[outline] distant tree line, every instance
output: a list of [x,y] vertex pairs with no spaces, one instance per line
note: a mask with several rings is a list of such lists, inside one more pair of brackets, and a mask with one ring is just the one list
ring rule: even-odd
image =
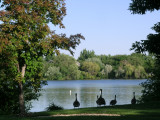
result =
[[43,66],[43,78],[49,80],[63,80],[92,79],[143,79],[147,78],[152,75],[152,71],[154,67],[155,62],[155,58],[151,55],[143,55],[139,53],[134,53],[130,55],[113,55],[115,56],[107,55],[96,55],[94,51],[93,50],[91,51],[84,49],[85,50],[81,51],[80,55],[77,60],[75,59],[71,56],[63,54],[56,56],[56,55],[44,57]]

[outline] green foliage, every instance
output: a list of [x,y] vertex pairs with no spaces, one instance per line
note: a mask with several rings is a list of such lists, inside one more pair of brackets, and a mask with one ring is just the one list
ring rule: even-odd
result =
[[[127,58],[129,59],[127,59],[130,64],[136,66],[140,66],[138,65],[144,66],[145,60],[144,61],[145,57],[145,56],[141,54],[135,53],[134,53],[130,55],[131,56]],[[147,57],[148,59],[148,56]]]
[[86,79],[95,79],[97,78],[89,73],[90,72],[81,71],[81,78]]
[[[10,53],[4,52],[6,53],[0,54],[0,104],[1,102],[0,107],[0,111],[1,109],[4,113],[8,112],[6,113],[17,113],[18,110],[19,112],[18,105],[18,98],[17,100],[18,95],[18,91],[16,81],[13,81],[12,78],[16,78],[17,74],[16,73],[16,66],[13,64],[18,61],[15,61],[14,58],[15,54],[11,52]],[[13,98],[14,96],[14,100]],[[11,66],[13,67],[10,67]]]
[[[106,76],[105,78],[120,78],[124,79],[124,78],[128,79],[133,79],[147,78],[151,73],[151,69],[153,68],[154,64],[154,58],[149,55],[150,56],[141,55],[143,54],[133,53],[135,54],[127,55],[117,55],[113,56],[109,55],[108,56],[102,55],[100,57],[103,62],[104,63],[108,63],[105,65],[110,65],[112,66],[112,70],[108,75],[108,77]],[[104,75],[104,70],[102,70],[102,74]],[[140,75],[137,74],[139,73]]]
[[84,61],[82,64],[81,69],[84,71],[89,73],[90,75],[95,76],[97,75],[100,70],[100,68],[98,64],[97,63]]
[[160,1],[158,0],[132,0],[132,4],[131,2],[130,5],[129,10],[134,14],[144,14],[148,11],[150,11],[151,12],[155,10],[159,10],[160,8]]
[[73,64],[69,66],[68,69],[68,74],[67,79],[69,79],[74,80],[79,79],[80,75],[80,72],[78,68],[77,64]]
[[109,73],[111,73],[112,69],[113,69],[111,65],[106,64],[104,68],[101,73],[103,76],[103,78],[109,78]]
[[151,76],[147,81],[141,84],[142,87],[143,85],[144,89],[142,92],[143,93],[140,99],[140,102],[144,103],[142,102],[160,101],[160,91],[159,93],[160,89],[160,76],[159,71],[160,73],[160,62],[158,59],[155,64],[156,67],[153,69]]
[[123,66],[125,73],[125,78],[131,78],[132,75],[134,70],[134,66],[131,65],[131,64],[124,61]]
[[[142,96],[140,100],[140,102],[158,101],[160,101],[160,73],[159,75],[160,69],[160,22],[159,22],[153,26],[152,29],[157,33],[153,34],[149,34],[147,37],[147,40],[142,40],[139,42],[136,41],[132,46],[131,50],[135,50],[135,52],[144,53],[144,54],[147,53],[154,55],[156,57],[154,57],[156,62],[154,63],[151,59],[151,57],[149,57],[148,56],[147,61],[145,64],[146,71],[150,73],[149,76],[150,77],[146,82],[142,83],[142,85],[144,88]],[[132,0],[132,2],[129,9],[135,14],[144,14],[148,11],[160,10],[160,1],[158,0]],[[147,65],[150,65],[151,67],[150,69]],[[141,69],[143,72],[142,68]]]
[[58,80],[62,78],[62,75],[60,71],[60,68],[54,66],[50,66],[45,74],[45,75],[48,81],[49,80]]
[[125,71],[123,67],[124,66],[119,66],[118,69],[114,70],[115,76],[114,74],[115,78],[125,78]]
[[49,60],[47,56],[46,60],[44,62],[44,70],[45,68],[43,75],[44,73],[44,78],[48,80],[70,80],[79,79],[80,77],[80,72],[78,68],[77,61],[72,57],[68,55],[62,54],[61,55],[49,57],[51,58]]
[[150,76],[151,76],[153,69],[156,68],[155,63],[156,60],[154,56],[150,54],[146,57],[144,57],[145,60],[144,67],[146,71],[149,75]]
[[[76,46],[80,44],[80,40],[85,38],[80,34],[72,35],[68,37],[64,34],[57,35],[54,31],[51,31],[48,25],[49,22],[54,25],[58,25],[60,28],[64,28],[64,25],[62,23],[63,18],[66,14],[66,9],[64,0],[57,0],[53,1],[43,0],[4,0],[0,2],[1,3],[0,10],[0,55],[3,59],[0,60],[1,75],[0,82],[1,83],[7,86],[9,83],[9,87],[14,89],[12,94],[16,94],[13,92],[18,91],[15,99],[12,95],[13,102],[11,105],[15,104],[20,109],[20,113],[23,115],[25,111],[25,107],[24,102],[28,99],[24,99],[25,94],[25,89],[32,89],[36,94],[41,88],[42,83],[41,81],[42,61],[42,57],[43,57],[49,54],[55,54],[55,53],[59,54],[59,49],[63,49],[67,50],[72,54]],[[5,97],[9,96],[8,92]],[[24,88],[26,84],[28,88]],[[5,88],[6,90],[11,88]]]
[[99,58],[101,59],[102,63],[106,64],[104,65],[108,64],[112,64],[113,62],[112,56],[110,55],[100,55]]
[[140,66],[137,66],[134,72],[134,75],[136,79],[139,78],[145,78],[147,76],[145,71],[144,67]]
[[[19,91],[17,87],[18,86],[17,82],[12,80],[13,81],[9,81],[5,80],[4,82],[1,78],[0,83],[0,102],[1,102],[0,106],[0,110],[4,111],[3,112],[8,114],[9,113],[14,113],[18,114],[20,110],[19,107],[19,98],[18,100],[19,95]],[[24,90],[25,106],[25,111],[28,112],[32,106],[30,101],[33,100],[37,100],[40,95],[36,90],[35,92],[31,86],[31,84],[34,84],[30,82],[26,82],[24,85]],[[39,83],[41,86],[45,84],[45,81],[41,81],[41,83]]]
[[105,68],[103,67],[105,66],[102,62],[98,57],[91,57],[93,58],[89,58],[84,61],[90,62],[97,63],[99,66],[101,70]]
[[71,79],[75,80],[73,79],[79,79],[80,75],[80,71],[78,69],[78,65],[76,64],[76,60],[72,57],[68,55],[62,54],[60,55],[55,57],[54,62],[53,60],[54,65],[60,68],[60,71],[62,74],[63,79],[67,80]]
[[55,105],[56,104],[52,103],[46,108],[46,111],[50,111],[59,110],[63,110],[63,107]]
[[15,83],[7,82],[9,83],[3,82],[1,80],[0,95],[0,102],[1,102],[0,106],[0,110],[1,110],[5,113],[17,113],[19,111],[18,106],[19,105],[14,103],[18,103],[18,100],[16,99],[11,98],[14,96],[14,97],[18,97],[18,90],[14,88],[16,88],[16,85],[12,85]]
[[93,50],[91,51],[84,49],[83,52],[82,50],[78,59],[78,61],[83,61],[89,58],[95,57],[95,52]]
[[160,44],[160,40],[159,42],[160,36],[160,29],[159,31],[160,27],[160,23],[157,23],[157,25],[156,23],[152,29],[155,30],[156,34],[150,34],[147,36],[147,40],[142,40],[139,42],[135,41],[137,42],[133,44],[131,50],[136,50],[134,51],[142,53],[149,52],[151,54],[153,54],[160,59],[160,54],[159,50],[160,52],[160,46],[159,48]]
[[159,90],[160,92],[160,86],[159,88],[160,84],[160,80],[152,79],[148,79],[147,81],[141,84],[145,89],[142,91],[143,94],[139,101],[143,103],[144,102],[156,101],[160,101],[160,95]]
[[[53,66],[58,68],[60,69],[56,71],[58,71],[62,74],[62,78],[63,80],[72,79],[109,79],[116,79],[142,79],[147,78],[152,75],[152,70],[154,67],[155,62],[155,58],[151,55],[143,55],[139,53],[134,53],[130,55],[117,55],[113,56],[109,55],[104,55],[96,56],[82,60],[80,63],[73,58],[74,57],[68,56],[63,54],[58,56],[52,55],[54,56],[47,56],[44,61],[43,75],[44,78],[50,80],[45,75],[49,68]],[[51,74],[55,72],[50,72]],[[60,80],[61,78],[57,79]]]

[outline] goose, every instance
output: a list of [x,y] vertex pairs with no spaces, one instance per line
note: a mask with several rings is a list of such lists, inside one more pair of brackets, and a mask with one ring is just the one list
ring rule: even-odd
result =
[[131,104],[136,104],[135,92],[133,92],[133,99],[131,100]]
[[110,105],[114,105],[118,102],[116,100],[116,96],[115,94],[115,99],[110,101]]
[[75,95],[76,98],[74,102],[73,103],[74,108],[77,107],[81,106],[80,105],[80,103],[77,99],[77,92]]
[[100,97],[96,99],[99,99],[96,101],[97,105],[101,105],[99,106],[103,105],[106,105],[105,99],[102,97],[102,89],[100,89]]
[[97,94],[97,101],[96,99],[97,106],[98,108],[99,102],[99,98]]

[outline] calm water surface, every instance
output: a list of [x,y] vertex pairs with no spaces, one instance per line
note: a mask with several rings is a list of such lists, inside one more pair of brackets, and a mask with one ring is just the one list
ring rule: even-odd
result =
[[51,103],[53,102],[57,105],[61,106],[65,109],[73,109],[73,103],[75,99],[75,93],[77,93],[78,100],[80,103],[80,108],[89,107],[94,107],[98,106],[96,105],[97,95],[100,95],[99,89],[103,89],[102,97],[106,100],[106,104],[109,105],[109,102],[113,99],[116,94],[117,96],[117,105],[128,104],[130,104],[131,100],[133,96],[133,92],[136,92],[136,99],[140,97],[142,93],[141,94],[142,87],[138,85],[141,84],[139,83],[146,81],[144,80],[68,80],[66,81],[48,81],[48,85],[43,87],[44,91],[41,91],[42,95],[39,99],[38,101],[32,101],[33,108],[29,111],[33,112],[44,111],[47,106]]

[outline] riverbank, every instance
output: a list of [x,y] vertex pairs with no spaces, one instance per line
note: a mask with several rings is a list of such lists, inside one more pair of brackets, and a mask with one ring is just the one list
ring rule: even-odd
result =
[[105,119],[112,120],[152,120],[159,120],[160,118],[160,102],[152,102],[147,104],[131,105],[125,105],[109,106],[101,107],[85,108],[66,110],[61,110],[46,112],[40,112],[32,113],[28,114],[31,116],[27,117],[21,118],[14,115],[0,115],[0,120],[56,120],[61,120],[65,119],[70,120],[100,120],[107,120]]

